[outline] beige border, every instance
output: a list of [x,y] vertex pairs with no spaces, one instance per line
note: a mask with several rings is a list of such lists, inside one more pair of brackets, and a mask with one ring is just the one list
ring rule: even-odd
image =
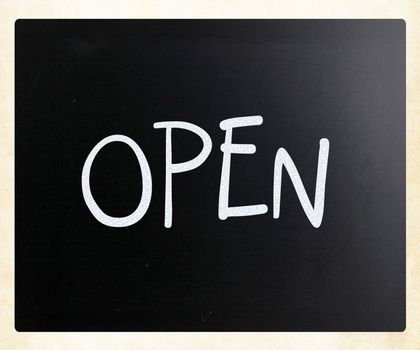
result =
[[[191,0],[166,1],[154,0],[0,0],[0,349],[103,349],[217,349],[250,349],[263,348],[276,349],[420,349],[420,202],[418,198],[420,193],[420,97],[420,0],[414,0],[277,0],[250,0],[246,1],[222,0],[195,1]],[[407,26],[407,186],[407,330],[401,333],[167,333],[18,333],[13,328],[13,261],[14,257],[13,234],[13,169],[14,155],[13,147],[14,91],[13,72],[14,22],[16,18],[227,18],[405,18]]]

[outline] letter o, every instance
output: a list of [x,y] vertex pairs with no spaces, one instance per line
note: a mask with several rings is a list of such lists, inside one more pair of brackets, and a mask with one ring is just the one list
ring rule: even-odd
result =
[[[147,160],[143,152],[136,142],[124,135],[111,135],[100,141],[92,150],[89,154],[85,162],[83,167],[81,180],[83,196],[87,206],[95,218],[104,225],[114,227],[125,227],[133,225],[141,219],[147,211],[151,200],[152,192],[152,181],[150,168]],[[139,204],[136,210],[130,215],[123,217],[113,217],[106,214],[100,209],[92,195],[90,187],[90,173],[92,164],[98,152],[106,145],[113,142],[122,142],[128,145],[134,152],[140,165],[142,176],[142,196]]]

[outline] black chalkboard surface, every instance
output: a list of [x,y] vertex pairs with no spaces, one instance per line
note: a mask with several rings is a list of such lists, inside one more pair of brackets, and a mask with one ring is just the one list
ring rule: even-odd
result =
[[15,326],[18,331],[400,331],[405,329],[405,23],[400,20],[18,20],[16,24],[15,73]]

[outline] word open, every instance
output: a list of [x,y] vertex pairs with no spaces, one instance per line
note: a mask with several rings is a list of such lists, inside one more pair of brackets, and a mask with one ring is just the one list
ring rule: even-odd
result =
[[[152,197],[152,175],[147,158],[137,143],[127,136],[121,135],[112,135],[105,138],[95,145],[89,154],[83,166],[81,181],[83,197],[87,206],[95,218],[104,225],[114,227],[124,227],[132,225],[141,220],[147,211]],[[94,199],[90,187],[90,173],[92,164],[99,151],[106,145],[113,142],[122,142],[128,145],[135,154],[140,166],[142,178],[142,194],[138,207],[130,215],[122,217],[112,217],[103,212]],[[173,216],[172,199],[172,178],[173,174],[188,172],[202,165],[210,154],[212,147],[212,141],[208,133],[198,126],[191,123],[180,121],[164,121],[154,123],[154,129],[166,129],[165,194],[164,219],[164,226],[169,229],[172,225]],[[273,218],[278,219],[280,215],[281,194],[283,167],[289,175],[305,214],[313,227],[317,228],[321,225],[324,212],[325,189],[329,151],[329,140],[323,137],[319,142],[319,150],[314,204],[312,205],[295,164],[285,148],[279,148],[276,154],[274,162],[273,187]],[[239,217],[266,214],[269,208],[264,204],[237,206],[229,207],[229,191],[232,154],[252,154],[256,152],[256,146],[252,144],[232,144],[232,136],[234,128],[257,126],[263,123],[263,116],[246,116],[223,120],[220,124],[220,129],[225,131],[225,140],[220,148],[223,153],[218,206],[218,219],[225,220],[230,217]],[[196,157],[188,161],[180,163],[172,163],[172,129],[182,129],[190,131],[199,137],[203,144],[202,150]]]

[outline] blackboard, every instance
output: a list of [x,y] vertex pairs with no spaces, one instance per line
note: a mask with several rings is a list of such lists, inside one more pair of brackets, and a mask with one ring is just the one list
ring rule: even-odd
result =
[[[18,331],[402,331],[405,327],[405,23],[401,20],[25,20],[15,23],[15,326]],[[143,210],[127,220],[101,220],[89,204],[89,193],[106,217],[129,217],[143,200]],[[294,165],[309,200],[305,208],[290,174],[293,170]],[[186,171],[167,166],[193,160],[202,151],[202,158]],[[201,135],[182,126],[196,126],[210,138],[212,148],[205,150]],[[256,216],[250,208],[227,212],[225,198],[229,207],[260,205]],[[319,181],[318,213],[309,219]],[[229,187],[221,190],[222,177],[228,180]],[[222,174],[223,163],[230,165],[230,172]],[[167,121],[180,122],[167,130]],[[102,140],[115,141],[95,148]],[[290,158],[289,169],[281,161]],[[147,162],[138,163],[139,153]],[[170,163],[167,142],[172,148]]]

